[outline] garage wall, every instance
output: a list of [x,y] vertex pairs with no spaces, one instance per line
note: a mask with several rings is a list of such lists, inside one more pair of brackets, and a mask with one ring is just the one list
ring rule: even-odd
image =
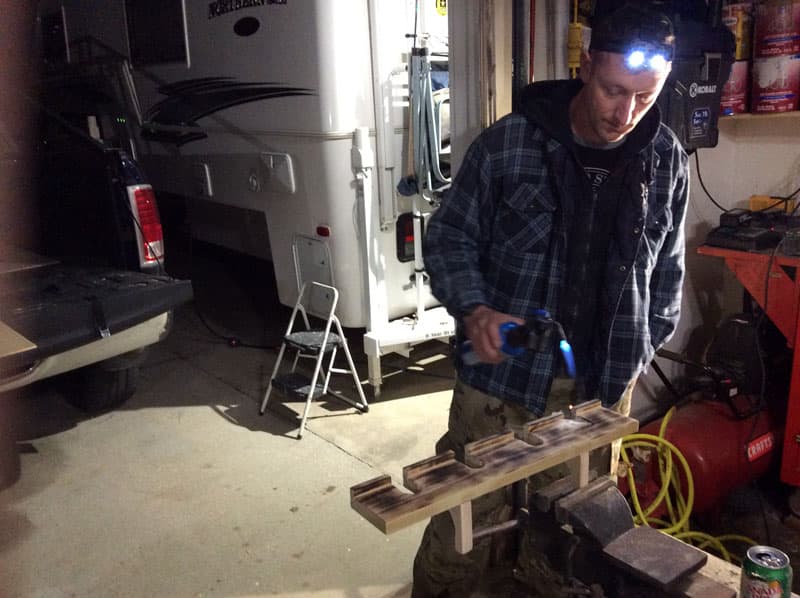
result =
[[[699,150],[700,173],[707,188],[718,203],[727,208],[747,207],[749,196],[755,194],[787,195],[800,186],[800,112],[790,117],[759,117],[720,119],[720,142],[716,148]],[[686,314],[676,341],[685,347],[689,342],[688,336],[694,328],[703,325],[714,327],[719,322],[720,312],[728,314],[741,307],[741,287],[719,259],[696,255],[696,249],[703,241],[709,229],[718,223],[720,210],[713,205],[700,187],[694,155],[691,159],[692,172],[690,206],[687,218],[687,259]]]
[[[787,195],[800,186],[800,111],[791,115],[777,116],[751,116],[720,119],[720,142],[716,148],[699,150],[700,173],[706,186],[716,201],[726,208],[747,207],[749,196],[755,194]],[[693,358],[701,358],[703,350],[713,337],[714,331],[723,318],[741,310],[742,288],[721,259],[697,255],[696,250],[712,227],[717,225],[720,212],[705,195],[699,183],[695,156],[690,156],[692,176],[686,228],[687,244],[687,277],[684,290],[682,318],[675,335],[667,347],[675,351],[686,352]],[[654,372],[650,371],[641,380],[635,400],[639,413],[657,408],[651,403],[663,390]],[[670,376],[680,374],[680,369],[659,359],[660,364]]]

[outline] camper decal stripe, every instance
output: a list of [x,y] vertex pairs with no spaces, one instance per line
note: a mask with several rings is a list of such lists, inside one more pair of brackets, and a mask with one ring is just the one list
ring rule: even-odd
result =
[[286,5],[288,0],[218,0],[208,4],[208,19],[212,19],[231,12],[237,11],[242,9],[267,5]]
[[211,19],[227,13],[251,7],[262,6],[266,4],[266,0],[220,0],[209,3],[208,19]]
[[[241,82],[229,77],[207,77],[176,82],[159,88],[159,92],[167,97],[150,108],[145,115],[148,124],[184,126],[198,126],[195,121],[224,109],[251,102],[280,97],[316,95],[312,89],[292,87],[270,82]],[[181,145],[190,141],[207,137],[203,132],[179,133],[158,131],[151,128],[146,130],[146,138]]]

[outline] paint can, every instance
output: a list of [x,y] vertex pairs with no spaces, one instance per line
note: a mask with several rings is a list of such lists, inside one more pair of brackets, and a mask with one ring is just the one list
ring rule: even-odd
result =
[[731,67],[731,72],[728,79],[723,87],[720,99],[721,115],[727,116],[745,113],[748,111],[748,98],[750,86],[750,62],[746,60],[741,60],[733,63]]
[[798,109],[798,97],[800,93],[800,54],[783,56],[773,56],[766,58],[758,58],[754,60],[751,76],[752,80],[752,91],[750,101],[750,108],[752,113],[770,113],[792,111]]
[[800,53],[800,0],[767,0],[756,5],[755,10],[753,42],[753,56],[759,58]]

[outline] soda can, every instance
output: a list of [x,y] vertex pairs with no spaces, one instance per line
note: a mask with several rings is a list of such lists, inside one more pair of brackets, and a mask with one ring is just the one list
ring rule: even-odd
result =
[[742,567],[740,593],[740,598],[790,598],[792,585],[792,571],[789,558],[785,553],[775,548],[767,546],[753,546],[747,550]]

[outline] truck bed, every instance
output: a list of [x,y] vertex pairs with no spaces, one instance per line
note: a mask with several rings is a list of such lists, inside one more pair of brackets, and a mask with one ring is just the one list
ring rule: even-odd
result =
[[77,267],[53,264],[2,275],[0,294],[0,321],[25,338],[33,345],[0,357],[0,377],[11,374],[44,359],[122,332],[168,312],[192,298],[191,282],[178,280],[161,275],[105,268]]

